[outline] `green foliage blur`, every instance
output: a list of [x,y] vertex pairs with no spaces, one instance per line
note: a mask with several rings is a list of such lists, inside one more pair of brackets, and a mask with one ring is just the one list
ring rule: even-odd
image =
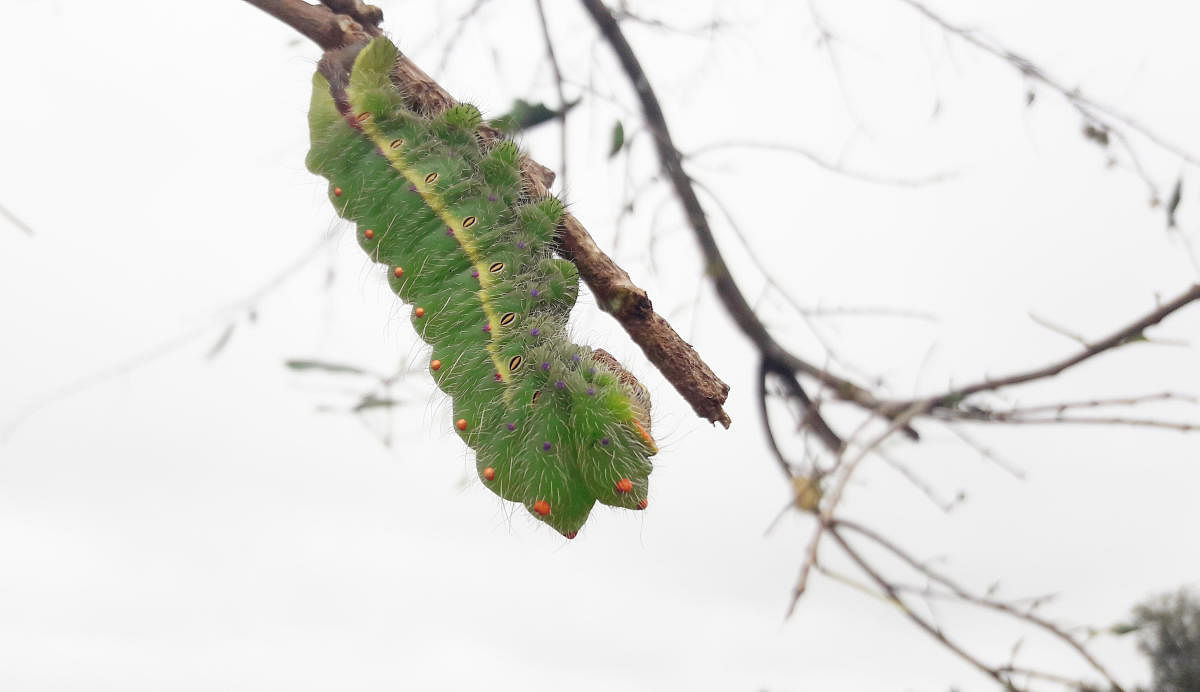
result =
[[1147,600],[1134,608],[1130,625],[1120,625],[1121,631],[1114,633],[1137,632],[1139,650],[1150,659],[1153,676],[1152,692],[1200,692],[1200,593],[1185,587],[1176,592],[1161,595]]

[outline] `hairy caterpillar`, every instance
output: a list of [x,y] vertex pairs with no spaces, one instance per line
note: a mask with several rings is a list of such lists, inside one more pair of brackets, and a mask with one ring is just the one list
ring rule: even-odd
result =
[[475,452],[478,476],[499,497],[523,504],[532,515],[572,539],[585,522],[595,502],[638,510],[647,507],[649,457],[658,451],[649,431],[649,393],[608,354],[569,342],[565,322],[579,292],[575,265],[552,256],[552,240],[564,206],[554,197],[532,198],[522,187],[518,147],[507,141],[488,143],[478,133],[483,119],[475,107],[461,103],[432,118],[410,111],[389,77],[399,51],[383,37],[374,39],[357,56],[344,93],[331,94],[330,83],[319,72],[314,75],[309,121],[312,136],[307,168],[329,179],[329,196],[340,216],[356,223],[358,242],[372,260],[386,265],[390,287],[412,307],[411,324],[433,349],[429,369],[439,387],[453,399],[454,429]]

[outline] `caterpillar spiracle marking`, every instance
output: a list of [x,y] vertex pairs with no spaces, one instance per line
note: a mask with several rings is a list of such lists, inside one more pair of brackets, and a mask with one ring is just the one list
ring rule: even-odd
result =
[[484,485],[505,500],[523,504],[532,515],[571,539],[578,533],[596,502],[629,509],[646,508],[652,456],[658,451],[650,432],[649,393],[605,351],[574,344],[567,337],[567,320],[578,293],[578,272],[572,263],[553,256],[553,236],[565,209],[557,197],[533,197],[522,187],[519,149],[509,141],[488,142],[479,135],[483,120],[476,107],[460,103],[431,118],[410,110],[388,77],[400,53],[390,41],[379,36],[358,54],[344,91],[335,98],[327,78],[316,72],[309,115],[311,148],[306,160],[309,169],[329,180],[329,198],[339,215],[357,224],[357,242],[372,260],[388,267],[388,283],[401,299],[413,305],[411,324],[432,349],[429,370],[438,386],[453,399],[453,428],[475,452],[477,471]]

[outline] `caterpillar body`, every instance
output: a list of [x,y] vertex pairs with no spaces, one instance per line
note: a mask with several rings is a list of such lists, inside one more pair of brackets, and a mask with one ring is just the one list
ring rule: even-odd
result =
[[564,209],[557,197],[532,197],[522,185],[519,149],[509,141],[489,142],[480,136],[481,116],[476,107],[460,103],[431,118],[410,110],[389,77],[399,53],[390,40],[376,37],[358,54],[343,94],[332,95],[328,79],[316,72],[309,115],[311,146],[306,162],[310,170],[329,179],[329,196],[338,214],[356,224],[358,242],[371,259],[386,266],[390,287],[411,306],[411,321],[418,334],[433,347],[429,369],[437,385],[453,399],[453,428],[475,452],[478,476],[499,497],[524,505],[532,515],[571,539],[582,527],[595,503],[640,510],[647,506],[650,457],[658,451],[650,432],[649,393],[607,353],[570,342],[566,322],[578,293],[578,273],[572,263],[552,256],[552,241]]

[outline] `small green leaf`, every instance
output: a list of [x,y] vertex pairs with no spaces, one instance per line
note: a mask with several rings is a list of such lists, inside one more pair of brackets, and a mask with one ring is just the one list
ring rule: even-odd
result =
[[353,412],[358,412],[372,408],[389,408],[404,403],[403,400],[383,397],[377,397],[373,394],[366,394],[353,408]]
[[618,119],[613,126],[610,150],[608,156],[610,158],[614,157],[623,147],[625,140],[625,136],[622,122]]
[[217,340],[209,350],[205,359],[212,360],[221,353],[230,341],[236,326],[236,322],[231,322],[223,331]]
[[1172,194],[1166,206],[1167,228],[1175,228],[1177,223],[1176,215],[1182,196],[1182,176],[1177,181],[1173,189]]
[[516,99],[508,112],[490,120],[490,126],[504,133],[511,135],[521,131],[528,130],[562,116],[576,106],[581,101],[577,99],[567,103],[563,109],[559,110],[552,109],[543,103],[530,103],[522,99]]
[[285,362],[286,367],[298,371],[320,371],[339,374],[349,374],[375,377],[374,373],[364,369],[353,366],[314,360],[294,359]]

